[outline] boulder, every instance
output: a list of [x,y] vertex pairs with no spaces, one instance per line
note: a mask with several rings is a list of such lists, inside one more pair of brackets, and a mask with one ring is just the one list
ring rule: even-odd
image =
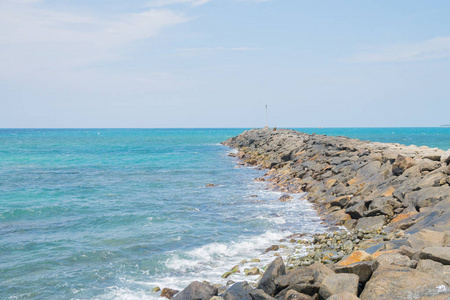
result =
[[193,299],[204,300],[208,300],[212,297],[217,295],[218,289],[215,287],[206,283],[202,283],[197,281],[195,281],[190,284],[183,290],[171,299],[178,300],[189,300]]
[[382,254],[375,259],[375,260],[378,264],[378,266],[393,265],[405,267],[415,267],[417,263],[417,261],[411,260],[408,256],[402,255],[399,253],[385,253],[387,254]]
[[373,231],[379,229],[385,224],[386,220],[385,216],[373,216],[375,217],[370,217],[360,218],[355,228],[357,230],[361,229],[364,230]]
[[176,295],[179,291],[180,290],[176,290],[168,288],[163,288],[160,295],[162,297],[164,297],[168,299],[172,299],[174,295]]
[[308,283],[302,283],[298,284],[294,284],[286,288],[281,291],[276,295],[275,296],[276,299],[284,299],[284,298],[290,290],[293,290],[299,293],[304,294],[311,296],[312,296],[318,293],[320,288],[320,284],[318,283],[312,283],[314,284]]
[[359,297],[363,300],[375,300],[384,299],[388,300],[409,299],[417,299],[424,296],[429,296],[438,294],[445,286],[442,280],[434,278],[427,274],[414,269],[396,266],[380,266],[374,273]]
[[251,295],[250,297],[250,292],[254,290],[248,283],[249,282],[243,281],[245,282],[239,282],[234,284],[224,293],[223,298],[226,300],[252,300]]
[[335,272],[331,269],[323,264],[319,262],[317,262],[308,267],[313,272],[314,280],[315,282],[320,284],[326,276],[335,274]]
[[433,171],[437,169],[441,166],[441,163],[429,159],[426,159],[422,160],[418,163],[420,172],[424,172],[428,171],[429,172]]
[[332,275],[327,275],[322,282],[319,293],[322,298],[327,299],[332,295],[341,293],[346,292],[352,294],[356,296],[358,291],[359,277],[354,274],[336,274]]
[[392,172],[393,174],[398,176],[402,174],[407,169],[411,167],[415,164],[414,159],[399,154],[396,159],[392,166]]
[[364,213],[367,209],[364,201],[361,201],[349,207],[345,210],[345,213],[349,214],[353,219],[358,219],[362,217],[363,217]]
[[255,289],[250,292],[250,295],[253,300],[276,300],[276,299],[265,293],[263,290],[259,289]]
[[411,248],[415,249],[416,250],[421,250],[426,247],[439,247],[443,246],[445,236],[445,232],[440,232],[427,229],[423,229],[410,236],[407,241]]
[[280,276],[286,274],[285,267],[285,266],[281,257],[278,257],[267,267],[262,277],[258,283],[257,285],[257,289],[261,289],[266,293],[272,296],[275,294],[276,290],[275,279]]
[[341,266],[337,264],[335,266],[335,272],[338,273],[345,273],[354,274],[358,276],[359,278],[359,282],[363,284],[365,284],[371,277],[373,273],[376,269],[378,266],[378,262],[374,261],[361,261],[363,262],[359,262],[344,266]]
[[294,290],[289,290],[286,294],[283,300],[312,300],[312,297],[308,295],[301,293],[298,292]]
[[303,267],[301,268],[293,269],[285,274],[280,276],[275,279],[275,284],[280,290],[297,283],[313,283],[315,279],[313,270],[307,267]]
[[425,273],[432,276],[432,277],[437,278],[443,280],[446,285],[450,287],[450,265],[444,265],[438,262],[431,260],[425,259],[423,260],[419,260],[416,269],[421,272]]
[[354,251],[349,255],[345,257],[340,261],[337,264],[337,266],[347,266],[356,263],[366,261],[370,261],[373,259],[372,255],[369,254],[362,250],[357,250],[355,251]]
[[445,265],[450,265],[450,247],[426,247],[420,252],[419,257],[422,259],[430,259],[441,263]]
[[441,162],[443,163],[450,164],[450,149],[446,151],[441,157]]
[[288,202],[293,199],[293,197],[287,194],[285,194],[283,195],[279,198],[280,203],[281,202]]
[[359,298],[353,294],[346,292],[342,292],[344,293],[341,293],[333,295],[326,300],[357,300],[361,299]]
[[413,204],[417,208],[433,206],[445,199],[450,199],[450,188],[447,184],[443,186],[426,187],[419,190],[408,193],[405,196],[405,201]]

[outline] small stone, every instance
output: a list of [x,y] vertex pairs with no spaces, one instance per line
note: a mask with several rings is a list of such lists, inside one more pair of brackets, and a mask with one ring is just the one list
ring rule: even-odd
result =
[[287,194],[285,194],[283,195],[279,198],[280,203],[281,202],[288,202],[293,199],[293,197]]
[[155,293],[160,291],[160,288],[158,286],[154,287],[151,291],[151,292]]
[[212,183],[209,183],[205,186],[208,187],[213,187],[216,185]]
[[265,250],[265,252],[276,251],[277,251],[281,248],[280,247],[279,245],[273,245],[271,246]]

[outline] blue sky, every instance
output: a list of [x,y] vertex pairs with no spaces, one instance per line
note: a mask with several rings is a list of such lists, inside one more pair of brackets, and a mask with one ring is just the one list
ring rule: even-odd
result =
[[0,127],[260,127],[265,125],[264,105],[269,105],[269,122],[272,127],[336,127],[437,126],[450,123],[450,1],[411,1],[229,0],[104,0],[0,0]]

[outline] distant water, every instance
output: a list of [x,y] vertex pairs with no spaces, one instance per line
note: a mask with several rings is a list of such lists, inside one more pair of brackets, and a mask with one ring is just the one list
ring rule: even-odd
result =
[[[325,230],[309,204],[298,195],[293,203],[282,203],[277,200],[281,194],[267,190],[264,183],[254,182],[254,178],[264,175],[264,171],[236,166],[236,159],[227,155],[231,150],[218,143],[240,133],[244,129],[88,129],[58,130],[38,129],[34,130],[0,129],[0,299],[152,299],[159,298],[151,290],[154,286],[182,288],[194,280],[209,280],[214,283],[224,283],[220,276],[241,260],[259,257],[265,248],[293,232],[317,232]],[[344,135],[363,139],[450,148],[450,128],[322,129],[307,128],[302,131],[333,135]],[[261,264],[267,263],[272,257],[263,256]],[[216,187],[206,188],[206,183],[215,183]],[[244,279],[242,273],[231,279]]]

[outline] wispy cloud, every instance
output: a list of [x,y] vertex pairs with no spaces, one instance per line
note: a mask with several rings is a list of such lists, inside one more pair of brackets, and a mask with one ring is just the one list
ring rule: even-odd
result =
[[200,47],[184,48],[178,49],[178,52],[183,55],[199,55],[203,54],[216,52],[231,51],[242,51],[240,52],[249,51],[259,51],[263,50],[262,48],[254,47],[247,47],[243,46],[245,47]]
[[195,7],[196,6],[200,6],[205,4],[211,1],[212,0],[154,0],[145,5],[148,7],[164,7],[179,4],[187,4]]
[[430,60],[450,57],[450,37],[438,37],[424,41],[415,43],[399,44],[383,47],[369,53],[364,53],[355,55],[346,60],[352,62],[404,62]]

